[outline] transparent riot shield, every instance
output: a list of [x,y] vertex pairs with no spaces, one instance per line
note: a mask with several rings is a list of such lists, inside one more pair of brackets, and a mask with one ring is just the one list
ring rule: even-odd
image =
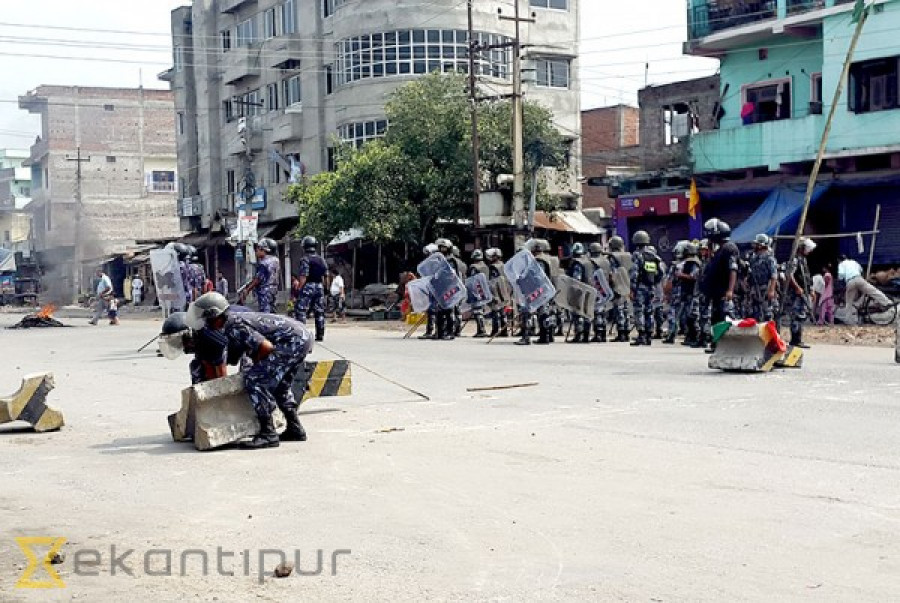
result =
[[447,310],[455,307],[466,299],[467,293],[465,285],[445,257],[439,254],[433,254],[418,265],[417,272],[423,277],[431,277],[430,286],[434,300],[441,309]]
[[580,281],[564,275],[558,275],[554,281],[557,289],[555,300],[558,306],[583,317],[592,318],[597,297],[597,292],[592,286]]
[[556,290],[550,279],[544,272],[531,253],[526,250],[522,250],[514,256],[505,264],[504,271],[512,287],[516,303],[527,312],[534,312],[544,305],[552,301],[556,294]]
[[410,298],[410,302],[414,312],[419,313],[427,312],[430,308],[432,302],[431,291],[431,277],[424,277],[409,282],[406,286]]
[[471,306],[475,307],[488,305],[493,300],[493,296],[487,276],[480,272],[466,279],[466,288],[468,292],[467,303]]
[[596,306],[602,306],[614,298],[614,293],[604,270],[598,269],[593,272],[592,281],[597,293]]

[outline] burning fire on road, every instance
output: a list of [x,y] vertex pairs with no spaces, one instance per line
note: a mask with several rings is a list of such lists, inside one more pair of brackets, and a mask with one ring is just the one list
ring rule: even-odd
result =
[[45,328],[50,327],[63,327],[68,326],[53,318],[53,314],[57,308],[54,304],[47,304],[38,311],[26,316],[19,322],[8,328],[13,329]]

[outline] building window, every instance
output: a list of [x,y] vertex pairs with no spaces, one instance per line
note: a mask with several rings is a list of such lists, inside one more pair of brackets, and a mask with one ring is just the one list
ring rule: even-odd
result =
[[228,169],[230,170],[226,170],[226,192],[229,194],[234,194],[236,191],[236,174],[235,170]]
[[270,160],[269,165],[269,175],[270,185],[276,185],[281,183],[283,178],[282,169],[278,162]]
[[106,156],[106,162],[109,163],[116,163],[117,160],[115,156]]
[[177,112],[177,126],[179,135],[184,135],[184,112]]
[[338,129],[338,135],[342,142],[352,145],[358,148],[367,142],[384,136],[388,128],[388,124],[387,120],[372,120],[370,121],[349,123],[341,125]]
[[336,170],[337,164],[337,156],[335,147],[328,147],[326,150],[326,171],[332,172]]
[[[338,86],[363,79],[427,73],[436,71],[467,73],[469,44],[467,32],[463,30],[401,30],[361,36],[342,40],[335,45],[337,60],[334,66]],[[508,48],[494,48],[479,53],[476,62],[476,75],[508,80],[510,55]],[[500,46],[509,42],[508,38],[498,35],[476,32],[474,40],[483,46]]]
[[253,45],[257,40],[257,17],[255,16],[238,24],[236,31],[236,47],[245,47]]
[[276,22],[276,8],[272,8],[264,11],[264,38],[267,40],[278,36]]
[[813,73],[811,76],[810,105],[810,114],[814,114],[821,115],[823,107],[823,92],[822,73]]
[[104,103],[103,108],[105,111],[113,111],[115,110],[115,106],[112,104],[105,104]]
[[269,84],[266,88],[266,107],[268,111],[275,111],[280,108],[279,101],[279,97],[278,84]]
[[151,172],[149,180],[149,192],[154,193],[171,193],[176,191],[175,171],[157,171],[155,170]]
[[182,72],[184,65],[184,60],[183,47],[177,45],[174,49],[174,64],[176,72]]
[[325,89],[326,96],[333,93],[334,83],[334,74],[332,65],[326,65],[324,69]]
[[220,35],[221,41],[221,45],[223,52],[228,52],[232,47],[232,34],[230,29],[221,31]]
[[568,10],[568,0],[530,0],[530,6],[537,8],[544,8],[564,10]]
[[300,75],[296,75],[282,81],[284,103],[285,109],[292,106],[302,103],[301,86]]
[[334,14],[336,10],[346,4],[350,0],[322,0],[322,13],[324,18],[328,18]]
[[282,33],[285,35],[289,35],[297,33],[297,17],[296,0],[286,0],[281,6],[281,13]]
[[791,119],[791,90],[790,79],[784,79],[752,84],[743,88],[743,103],[741,113],[744,125],[787,119]]
[[223,101],[223,109],[226,123],[232,122],[235,118],[234,104],[231,99]]
[[695,134],[699,132],[699,128],[695,117],[687,103],[678,103],[673,105],[667,105],[662,108],[663,113],[664,135],[664,142],[667,146],[677,144],[688,138],[691,134]]
[[848,99],[850,110],[856,113],[863,113],[894,109],[899,107],[898,100],[898,57],[885,58],[856,63],[851,66]]
[[260,90],[257,89],[247,93],[240,97],[241,111],[241,116],[251,117],[259,115],[264,112],[264,106],[261,97]]
[[536,77],[536,86],[561,89],[568,89],[570,86],[570,64],[568,60],[562,59],[539,59],[535,61]]

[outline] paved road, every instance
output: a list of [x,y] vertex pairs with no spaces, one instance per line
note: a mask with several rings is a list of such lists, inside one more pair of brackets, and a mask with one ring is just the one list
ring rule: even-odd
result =
[[[0,333],[4,356],[0,393],[14,390],[21,374],[50,369],[57,375],[52,401],[65,411],[69,427],[56,434],[0,433],[0,600],[269,600],[577,599],[655,601],[696,600],[897,600],[900,594],[900,454],[897,444],[899,370],[891,349],[820,347],[809,352],[804,370],[763,375],[725,375],[705,369],[706,356],[681,347],[569,346],[518,348],[508,341],[404,342],[397,332],[356,327],[332,328],[327,346],[431,398],[427,401],[356,367],[353,398],[313,401],[303,407],[310,441],[257,452],[229,450],[201,454],[169,440],[165,416],[179,407],[179,393],[187,379],[186,360],[173,362],[133,351],[154,334],[158,321],[126,321],[122,326]],[[61,570],[66,590],[29,592],[12,588],[25,563],[12,537],[65,536],[68,557]],[[323,550],[323,575],[257,580],[259,549],[300,550],[300,569],[315,571],[317,550]],[[87,547],[102,551],[98,577],[73,575],[73,552]],[[171,549],[173,577],[150,577],[143,566],[146,552]],[[125,561],[136,577],[110,572],[110,546],[135,551]],[[191,548],[207,551],[211,575],[202,577],[199,556],[190,557],[181,578],[180,555]],[[472,393],[465,388],[538,381],[533,388]],[[222,564],[234,577],[216,575],[217,546],[238,556]],[[150,571],[165,571],[163,554],[150,553]],[[337,575],[331,576],[332,552],[350,549],[337,557]],[[279,560],[270,553],[262,566],[270,572]],[[317,348],[315,358],[334,358],[326,349]],[[249,551],[249,576],[244,576],[244,550]]]

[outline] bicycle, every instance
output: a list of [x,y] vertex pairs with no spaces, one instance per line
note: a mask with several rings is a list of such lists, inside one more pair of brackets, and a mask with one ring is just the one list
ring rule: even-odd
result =
[[863,297],[862,302],[855,305],[859,319],[860,324],[868,322],[875,325],[882,326],[893,324],[896,320],[898,311],[897,307],[898,301],[893,295],[887,295],[892,303],[886,308],[874,298],[868,294]]

